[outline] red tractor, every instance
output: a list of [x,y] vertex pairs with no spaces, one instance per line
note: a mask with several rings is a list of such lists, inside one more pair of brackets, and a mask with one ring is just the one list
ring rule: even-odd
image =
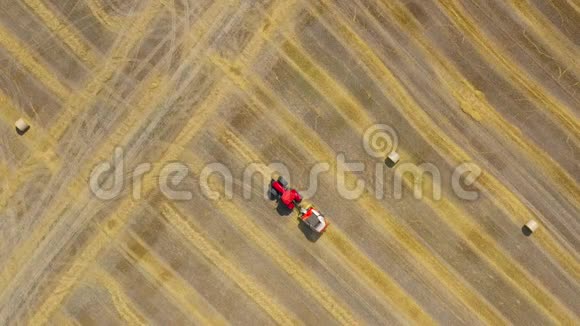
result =
[[270,185],[270,198],[283,204],[287,209],[291,211],[298,207],[299,213],[299,219],[314,232],[319,235],[325,231],[329,224],[325,217],[316,209],[310,205],[305,205],[305,208],[301,206],[302,196],[294,189],[288,188],[288,182],[281,176],[276,180],[272,179]]
[[271,199],[279,201],[283,203],[289,210],[293,210],[302,200],[302,196],[294,189],[289,189],[287,181],[281,176],[276,180],[272,179],[270,186],[270,195]]

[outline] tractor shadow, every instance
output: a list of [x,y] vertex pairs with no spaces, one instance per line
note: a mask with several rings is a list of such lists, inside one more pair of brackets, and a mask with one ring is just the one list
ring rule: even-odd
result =
[[280,216],[288,216],[292,214],[293,212],[293,210],[289,209],[287,206],[282,203],[282,201],[278,200],[276,210]]
[[[322,234],[315,232],[298,218],[297,219],[298,223],[297,227],[304,235],[307,240],[314,243],[318,241]],[[294,213],[294,210],[289,209],[286,205],[284,205],[280,199],[275,197],[269,190],[268,192],[268,196],[270,200],[275,201],[277,205],[276,210],[280,216],[288,216]]]
[[314,243],[318,241],[322,235],[321,233],[318,233],[314,231],[308,226],[304,223],[302,221],[298,220],[299,221],[298,225],[298,229],[302,232],[307,240]]
[[277,207],[276,208],[277,213],[281,216],[287,216],[293,213],[293,210],[291,210],[285,205],[282,202],[279,198],[274,197],[270,191],[269,190],[268,195],[269,199],[276,202]]

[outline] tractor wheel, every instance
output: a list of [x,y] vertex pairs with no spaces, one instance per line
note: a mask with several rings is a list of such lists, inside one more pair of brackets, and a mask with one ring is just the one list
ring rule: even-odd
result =
[[281,175],[278,179],[278,183],[279,181],[281,185],[285,188],[288,186],[288,183]]
[[277,200],[279,198],[279,194],[278,193],[274,188],[270,188],[269,195],[270,200]]

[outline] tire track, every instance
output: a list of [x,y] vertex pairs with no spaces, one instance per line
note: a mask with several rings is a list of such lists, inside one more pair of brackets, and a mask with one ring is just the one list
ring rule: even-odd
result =
[[[211,202],[214,207],[222,212],[241,234],[250,241],[256,245],[290,276],[296,280],[302,287],[309,294],[315,299],[340,323],[344,325],[352,325],[359,324],[360,318],[356,318],[341,302],[336,300],[332,293],[323,283],[320,279],[307,268],[298,262],[295,262],[285,251],[282,247],[257,225],[251,220],[251,214],[247,214],[245,210],[226,200],[218,200]],[[188,161],[188,165],[194,174],[199,175],[203,169],[204,163],[198,160],[197,157],[191,157]],[[215,185],[215,189],[220,189],[221,185]]]
[[99,61],[97,54],[74,29],[60,19],[40,0],[22,0],[44,23],[57,37],[71,49],[74,55],[90,67],[96,66]]
[[[331,251],[342,258],[355,273],[357,277],[369,291],[380,292],[379,296],[387,300],[390,305],[394,306],[410,320],[421,325],[433,325],[435,322],[432,317],[422,310],[409,294],[405,292],[396,281],[383,272],[357,245],[353,243],[343,231],[335,226],[331,232],[326,232],[323,238],[332,244]],[[230,130],[226,129],[225,134],[221,141],[225,142],[231,148],[248,163],[256,163],[266,168],[265,161],[260,154],[250,148]],[[264,168],[259,171],[264,175],[273,175],[274,171]],[[361,275],[364,276],[364,280],[359,279]]]
[[51,322],[57,324],[55,325],[70,326],[81,326],[79,322],[75,319],[67,314],[68,313],[61,311],[63,310],[58,310],[54,315],[51,321]]
[[[538,290],[534,285],[533,278],[511,262],[497,246],[489,247],[495,243],[486,236],[481,235],[487,240],[485,245],[479,242],[474,243],[470,240],[469,233],[478,230],[477,225],[466,224],[461,230],[456,227],[457,221],[449,221],[448,216],[470,216],[467,212],[454,208],[461,215],[452,215],[447,212],[454,206],[444,199],[442,202],[446,203],[448,210],[442,210],[430,203],[432,208],[439,212],[439,216],[446,220],[452,229],[466,240],[480,256],[487,257],[487,261],[501,270],[512,280],[518,282],[545,310],[549,314],[556,318],[564,318],[564,320],[574,320],[573,314],[551,297],[545,289]],[[432,124],[426,123],[429,119],[409,96],[386,67],[376,63],[377,58],[372,57],[372,53],[365,49],[358,51],[360,56],[370,68],[370,72],[381,72],[380,77],[384,83],[389,85],[391,90],[398,93],[396,97],[401,102],[399,107],[407,109],[412,108],[404,113],[407,117],[411,118],[416,130],[423,134],[425,138],[440,148],[453,148],[447,155],[458,157],[458,153],[465,156],[461,159],[457,159],[458,162],[469,161],[468,157],[456,146],[450,142],[442,131],[434,128]],[[331,99],[347,92],[340,88],[333,87],[331,78],[325,76],[313,63],[304,50],[299,49],[298,46],[287,41],[281,48],[289,63],[294,62],[294,67],[305,74],[305,78],[310,79],[312,86]],[[366,127],[372,124],[372,120],[364,115],[364,110],[356,105],[354,100],[345,98],[338,100],[333,100],[340,112],[353,126],[361,136]],[[514,195],[496,180],[485,173],[479,181],[484,187],[486,192],[490,193],[491,189],[502,193],[498,197],[514,199]],[[560,262],[561,266],[575,274],[577,264],[570,256],[566,256],[561,252],[549,252]],[[350,48],[359,48],[365,46],[363,42],[345,27],[342,36],[349,41]],[[352,119],[354,113],[358,111],[358,118]],[[552,246],[546,246],[547,251],[555,248]],[[520,206],[525,209],[524,205],[517,201]],[[369,56],[372,61],[369,65]],[[513,206],[513,201],[508,203]],[[522,216],[522,212],[517,216]]]
[[98,21],[104,26],[110,30],[114,32],[119,31],[122,27],[123,22],[125,19],[109,14],[106,10],[103,5],[102,0],[86,0],[85,2]]
[[6,188],[0,194],[0,209],[4,209],[8,207],[8,200],[19,190],[12,183],[22,184],[26,181],[28,177],[34,175],[38,169],[42,169],[46,167],[39,161],[27,160],[19,167],[18,172],[19,172],[15,178],[14,176],[15,174],[10,171],[9,173],[5,165],[2,170],[6,170],[6,175],[11,176],[2,182]]
[[[472,162],[472,158],[456,144],[431,120],[397,80],[395,76],[350,28],[344,24],[339,27],[338,36],[332,29],[328,28],[329,32],[333,33],[337,39],[348,40],[349,48],[354,49],[368,69],[366,70],[378,84],[388,85],[394,94],[401,112],[425,140],[440,150],[445,151],[443,157],[452,165],[458,162]],[[522,225],[531,219],[536,219],[539,214],[534,208],[528,209],[524,203],[504,185],[491,174],[485,173],[478,180],[482,190],[489,194],[493,200],[512,220],[516,225]],[[310,75],[311,84],[323,94],[325,89],[335,88],[335,94],[348,94],[341,86],[332,85],[333,80],[327,76],[314,64],[314,60],[309,57],[304,50],[299,50],[296,45],[286,43],[286,49],[282,49],[286,58],[298,69]],[[542,244],[566,271],[576,278],[580,278],[580,263],[571,258],[552,236],[542,233]],[[355,99],[349,98],[335,102],[337,107],[342,109],[346,118],[359,114],[356,120],[352,120],[361,135],[367,126],[372,125],[372,119],[367,116],[361,123],[363,108],[357,105]]]
[[532,28],[540,40],[552,51],[554,51],[556,56],[566,65],[566,69],[570,68],[577,77],[579,73],[578,57],[580,57],[580,53],[578,50],[578,46],[574,44],[556,28],[555,28],[547,18],[526,0],[511,0],[505,2],[512,10],[513,12],[517,13],[518,17],[524,21],[528,27]]
[[437,4],[448,17],[453,24],[467,35],[471,42],[483,58],[489,61],[491,67],[497,67],[496,71],[516,84],[532,98],[541,103],[540,107],[545,107],[551,115],[551,117],[555,119],[565,127],[577,143],[580,132],[580,120],[567,110],[565,105],[552,96],[545,93],[537,83],[529,78],[519,67],[519,65],[513,63],[496,49],[502,49],[490,41],[479,32],[473,19],[469,18],[458,2],[453,0],[438,0]]
[[[424,270],[433,271],[459,300],[468,306],[476,314],[485,320],[492,321],[496,324],[505,324],[499,313],[475,292],[457,275],[451,272],[449,268],[433,257],[430,251],[415,240],[417,236],[411,232],[406,232],[406,227],[400,224],[393,216],[386,214],[384,210],[376,205],[367,193],[358,201],[361,208],[365,211],[366,215],[373,218],[373,223],[381,225],[386,232],[393,235],[401,246],[409,251],[415,258],[419,262],[425,266]],[[303,147],[308,148],[310,153],[320,162],[333,162],[332,150],[318,140],[318,136],[309,129],[305,128],[295,117],[284,110],[274,96],[268,92],[266,87],[256,80],[248,81],[244,80],[241,73],[243,64],[238,64],[232,68],[227,64],[214,59],[216,64],[222,67],[225,72],[229,72],[230,79],[248,95],[258,114],[262,115],[267,114],[281,125],[286,127],[288,134],[293,135],[306,135],[302,137],[296,136],[295,142],[301,143]],[[336,163],[331,165],[330,174],[336,174]],[[268,114],[273,108],[277,111],[275,115]],[[353,176],[347,177],[352,182]]]
[[[90,244],[75,261],[73,265],[61,279],[57,288],[53,291],[54,295],[47,299],[45,305],[39,309],[39,316],[50,315],[50,311],[54,311],[63,300],[65,293],[69,293],[71,288],[77,281],[76,275],[78,275],[80,270],[86,269],[90,261],[94,260],[98,253],[96,248],[105,246],[105,239],[94,239]],[[183,144],[186,144],[204,125],[206,120],[212,115],[220,101],[224,87],[216,87],[218,91],[213,95],[211,100],[207,100],[213,104],[201,105],[199,110],[182,130],[180,134],[166,153],[162,157],[162,161],[172,161],[177,159],[183,150]],[[102,224],[110,228],[115,227],[106,233],[114,239],[121,230],[121,226],[127,223],[130,213],[133,211],[137,204],[130,199],[125,199],[117,209],[113,217],[107,222]],[[144,182],[144,193],[148,193],[154,189],[155,181]],[[153,177],[153,181],[160,173],[161,165],[156,165],[155,170],[148,174],[149,178]],[[322,295],[326,300],[320,304],[328,306],[328,302],[334,302],[331,298],[322,291],[316,297]],[[292,275],[300,274],[300,270],[295,268],[288,272]],[[290,260],[286,259],[284,261],[291,266],[295,266]],[[278,249],[277,254],[284,255],[284,253]],[[32,321],[40,320],[42,320],[42,317],[37,317]],[[260,244],[264,242],[256,241]]]
[[[217,90],[205,101],[176,138],[174,143],[162,157],[163,161],[169,161],[176,160],[183,150],[182,146],[195,136],[204,125],[205,121],[209,119],[219,104],[223,95],[224,87],[218,84],[214,89]],[[99,253],[90,246],[75,262],[73,266],[80,265],[81,267],[71,267],[61,279],[54,293],[58,294],[48,299],[40,310],[39,316],[47,315],[46,311],[53,311],[62,300],[64,298],[63,294],[69,292],[71,287],[76,281],[74,278],[79,268],[86,265],[86,261]],[[308,288],[313,295],[320,300],[325,299],[320,303],[335,314],[337,319],[347,322],[351,320],[350,314],[343,309],[336,306],[333,299],[318,287],[317,284],[309,284]],[[116,212],[123,211],[120,220],[125,224],[129,214],[133,208],[134,202],[126,198],[120,205]],[[288,272],[292,275],[301,274],[301,270],[296,267],[291,260],[284,259],[287,268],[293,268]],[[256,53],[256,45],[260,45],[260,42],[250,42],[246,49],[245,54],[252,53]],[[153,189],[153,182],[144,182],[144,192],[147,193]],[[275,17],[282,14],[288,14],[287,10],[282,10],[288,7],[278,8],[272,16]],[[149,175],[155,176],[159,175],[161,166],[159,164]],[[277,248],[277,254],[284,254]],[[178,77],[181,74],[175,73]],[[269,249],[271,254],[273,249]],[[314,290],[320,290],[318,293]],[[119,216],[117,212],[115,216]]]
[[[78,282],[84,274],[88,267],[92,266],[98,258],[102,248],[110,244],[110,234],[114,234],[118,233],[124,224],[118,223],[114,216],[106,227],[101,229],[96,236],[92,238],[90,243],[80,252],[78,258],[72,263],[66,272],[66,276],[60,279],[58,285],[62,284],[64,278],[66,277],[67,288],[62,288],[57,287],[38,309],[35,310],[33,315],[27,324],[34,325],[44,325],[49,320],[56,310],[60,307],[63,300],[70,292],[74,284]],[[133,201],[129,203],[136,205]],[[115,217],[119,214],[117,210]],[[129,216],[129,212],[125,211]]]
[[[486,239],[487,244],[484,245],[480,242],[473,243],[478,246],[472,248],[477,252],[483,253],[489,257],[488,262],[497,267],[509,276],[511,280],[522,280],[524,274],[527,280],[534,279],[522,270],[516,265],[512,265],[509,259],[504,254],[502,250],[495,247],[490,247],[494,242],[490,239]],[[557,307],[560,312],[552,314],[558,318],[568,318],[573,321],[573,314],[564,308],[558,305],[558,300],[554,300],[548,295],[542,295],[549,292],[545,289],[540,287],[541,291],[529,286],[527,282],[519,282],[519,285],[523,287],[536,300],[541,303],[543,307],[549,307],[546,312],[550,312]],[[487,188],[490,194],[500,193],[500,198],[515,198],[509,191],[495,179],[488,174],[484,174],[479,181]],[[554,252],[553,247],[548,246],[544,247],[549,251],[568,272],[574,272],[574,260],[568,255],[562,256],[562,252]],[[429,123],[421,123],[416,125],[415,129],[426,134],[425,139],[440,139],[446,136],[443,132],[434,130]],[[454,216],[470,216],[467,212],[461,211],[455,207],[453,211],[463,213],[460,215],[454,215],[445,210],[438,209],[433,201],[430,206],[434,207],[441,217],[447,218],[448,224],[455,226],[456,219],[450,220],[449,217]],[[477,225],[474,224],[469,227],[455,228],[458,234],[462,234],[465,240],[470,240],[470,233],[477,229]],[[370,71],[383,73],[379,76],[393,76],[386,69],[382,69],[377,65],[372,65]],[[365,44],[354,40],[351,33],[347,39],[351,48],[355,48],[360,44]],[[464,155],[459,148],[454,148],[447,153],[452,157],[458,153]],[[407,98],[408,102],[399,106],[408,108],[414,105],[412,98]],[[406,112],[406,116],[413,118],[415,113],[421,109],[414,106],[418,109],[411,112]],[[389,84],[391,90],[403,89],[394,84]],[[362,136],[363,129],[367,124],[362,124],[357,127]],[[366,59],[365,54],[373,53],[360,51],[360,58]],[[451,203],[444,200],[441,202],[446,204],[448,208],[454,207]],[[333,92],[333,94],[341,94],[345,93],[341,89]],[[434,144],[441,143],[445,144],[447,141],[439,141]],[[339,103],[349,103],[343,99]],[[470,161],[465,156],[462,161]],[[406,97],[405,93],[401,93],[401,97]],[[317,85],[321,85],[319,80],[316,80]],[[322,89],[332,89],[323,86]],[[311,67],[304,70],[310,71]],[[359,108],[360,113],[364,109]],[[456,161],[462,162],[461,158]],[[490,259],[494,257],[498,259]],[[498,257],[502,258],[500,261]]]
[[[46,156],[49,162],[57,161],[56,154],[48,148],[54,147],[54,142],[59,140],[73,121],[83,112],[94,104],[98,99],[98,95],[103,89],[107,87],[106,84],[113,76],[127,61],[119,59],[125,58],[138,43],[146,32],[146,26],[149,26],[154,19],[161,5],[154,1],[152,5],[146,8],[142,14],[133,23],[129,28],[127,32],[130,36],[125,42],[118,41],[121,45],[115,46],[113,52],[105,62],[100,67],[98,71],[87,85],[79,92],[66,97],[67,99],[63,107],[65,112],[59,116],[48,131],[48,137],[44,138],[44,141],[38,143],[36,149],[40,156]],[[0,198],[0,204],[7,202],[14,194],[28,180],[20,169],[16,174],[12,175],[8,183],[13,185],[14,191],[4,192]],[[33,163],[27,161],[26,164]]]
[[142,315],[133,304],[131,299],[126,294],[122,287],[115,278],[108,274],[108,272],[99,267],[95,267],[91,272],[91,277],[95,279],[97,286],[103,286],[109,293],[113,304],[120,317],[129,325],[138,325],[143,326],[147,325]]
[[[5,262],[0,275],[0,302],[6,302],[10,296],[9,293],[16,291],[16,287],[21,283],[20,276],[22,270],[26,268],[27,264],[31,264],[35,253],[42,247],[42,243],[47,240],[55,226],[61,219],[62,215],[70,206],[71,198],[74,198],[73,202],[80,203],[88,196],[88,190],[85,181],[85,175],[89,176],[91,166],[87,165],[80,177],[78,176],[68,185],[68,190],[65,194],[66,198],[60,200],[47,207],[45,211],[45,217],[40,223],[32,232],[25,242],[16,247],[9,259]],[[130,135],[140,128],[134,124],[148,111],[151,111],[154,107],[149,106],[153,98],[145,97],[135,107],[135,108],[126,119],[124,124],[119,127],[111,137],[108,143],[95,152],[95,161],[107,159],[109,153],[111,153],[118,140],[122,140],[126,134]],[[155,95],[163,90],[159,89],[149,94]],[[155,84],[158,76],[152,78],[153,82],[151,84]],[[84,192],[78,189],[86,189]],[[79,198],[79,194],[84,196]],[[149,86],[150,84],[143,84]]]
[[[94,259],[107,244],[99,239],[94,239],[89,245],[82,250],[78,257],[60,279],[53,292],[54,294],[45,301],[37,311],[35,318],[42,320],[52,313],[71,290],[77,280],[77,275],[88,267],[88,262]],[[214,113],[221,101],[225,87],[218,87],[201,103],[199,108],[187,123],[175,140],[178,145],[186,142],[199,132],[203,125]],[[163,101],[167,107],[179,98],[194,77],[187,77],[185,81],[180,80],[184,68],[183,64],[174,75],[171,82],[162,85],[168,85],[164,92],[153,97],[157,102],[144,99],[143,103],[148,105],[150,110]],[[126,223],[131,211],[135,206],[135,202],[126,198],[119,205],[113,216],[109,218],[114,224],[121,223]],[[217,12],[208,9],[203,19],[197,21],[197,26],[206,24],[205,19],[212,19],[214,23],[220,21],[220,17],[225,17],[229,12],[222,8]],[[172,146],[161,156],[169,161],[168,157],[174,157],[175,161],[182,148]],[[103,153],[109,153],[113,151],[112,145],[124,142],[110,140],[107,144],[108,147],[99,151]],[[190,62],[204,42],[200,41],[184,62]],[[125,139],[129,139],[131,134],[137,132],[138,128],[127,130],[113,138],[119,138],[126,134]],[[144,193],[151,192],[153,183],[144,183]],[[162,165],[157,165],[149,175],[159,175]],[[87,189],[82,181],[78,181],[74,189]],[[169,85],[177,82],[179,79],[181,86],[176,90]],[[0,276],[0,281],[13,279],[4,277],[6,269]],[[170,90],[172,91],[170,100],[164,100]],[[139,116],[149,116],[138,112],[131,111]],[[88,189],[80,197],[87,198]],[[213,5],[214,10],[219,10],[219,6]],[[102,158],[107,155],[102,154],[96,156]],[[54,212],[59,212],[67,208],[65,207]],[[61,213],[57,213],[54,218],[58,218]],[[113,239],[116,232],[111,233]],[[34,241],[29,245],[34,247]],[[16,254],[16,258],[22,256]],[[2,283],[0,283],[0,289],[2,289]],[[121,231],[117,227],[116,231]],[[10,269],[17,270],[15,267]]]
[[84,108],[88,108],[98,100],[97,95],[106,87],[105,84],[108,81],[127,63],[125,59],[134,48],[139,45],[141,40],[156,17],[163,3],[156,1],[150,1],[151,4],[145,9],[143,13],[136,18],[128,28],[125,34],[127,38],[120,37],[115,43],[113,50],[109,58],[102,63],[91,79],[82,90],[68,100],[64,106],[65,112],[59,116],[57,120],[50,129],[50,135],[55,139],[60,139],[72,121],[82,113]]
[[[55,139],[60,139],[74,120],[84,112],[83,109],[88,108],[95,103],[98,99],[97,95],[101,93],[104,89],[108,89],[107,84],[113,77],[127,62],[121,59],[129,55],[130,51],[138,45],[147,28],[155,18],[155,14],[160,9],[159,5],[152,5],[144,10],[139,17],[134,20],[128,30],[125,34],[129,34],[129,40],[115,42],[122,44],[119,46],[115,46],[113,52],[85,88],[72,96],[63,107],[67,110],[53,124],[49,131],[50,138],[45,139],[51,139],[50,144],[46,141],[39,143],[38,151],[42,153],[49,153],[43,155],[52,161],[57,159],[51,155],[48,147],[54,147]],[[23,171],[19,170],[16,174],[12,175],[9,184],[12,184],[11,191],[3,193],[0,197],[0,204],[8,201],[27,179],[23,174]],[[201,32],[196,29],[190,38],[184,42],[186,48],[192,47],[196,39],[201,37]],[[137,73],[146,68],[147,64],[142,62],[137,69]],[[156,52],[156,50],[148,56],[146,60],[149,60]],[[161,1],[161,5],[167,6],[166,1]],[[162,43],[154,49],[158,49],[163,43]],[[34,162],[27,162],[25,164],[31,164]],[[166,40],[169,36],[163,39]]]
[[[69,296],[77,283],[84,277],[89,268],[94,266],[103,250],[103,248],[110,246],[118,235],[123,230],[127,220],[133,211],[138,207],[138,203],[131,201],[126,201],[127,205],[120,207],[109,220],[98,228],[98,234],[91,239],[89,244],[83,249],[77,258],[59,281],[57,287],[38,309],[34,313],[33,317],[29,321],[29,325],[42,325],[46,323],[54,313]],[[146,276],[154,281],[161,280],[161,286],[168,291],[186,313],[196,316],[196,320],[207,321],[199,313],[197,308],[191,305],[189,301],[183,298],[192,295],[188,298],[195,298],[198,294],[187,291],[189,287],[182,288],[175,284],[176,280],[171,284],[167,285],[171,277],[169,271],[159,266],[151,256],[138,258],[129,247],[123,247],[123,254],[127,254],[129,259],[134,262],[137,266],[146,271]],[[142,243],[136,243],[139,248],[144,248]],[[184,296],[182,295],[184,291],[189,292]]]
[[[125,57],[139,44],[147,28],[153,21],[156,13],[160,7],[153,5],[143,10],[139,17],[133,20],[126,34],[130,35],[129,40],[124,42],[118,41],[115,43],[123,43],[119,47],[115,46],[112,53],[96,74],[83,90],[71,97],[64,106],[68,110],[58,118],[49,131],[51,142],[41,142],[38,148],[39,152],[51,152],[47,147],[54,147],[55,139],[59,139],[63,136],[70,124],[84,112],[82,108],[88,108],[94,104],[98,99],[98,95],[105,89],[110,88],[107,84],[114,76],[127,62],[120,59]],[[13,185],[14,192],[28,179],[22,175],[21,171],[19,171],[11,177],[9,184]],[[164,43],[162,42],[152,52],[136,69],[135,75],[141,73],[143,69],[147,68],[147,63]],[[184,42],[186,48],[192,46],[196,39],[201,37],[200,33],[197,29],[192,32],[198,32]],[[3,194],[0,198],[0,203],[5,202],[15,194],[11,191]],[[167,1],[161,1],[161,5],[168,6]],[[124,102],[123,105],[130,106]],[[33,163],[27,161],[26,164]],[[163,39],[167,40],[168,36]],[[52,156],[46,156],[52,158]]]
[[60,99],[66,99],[70,94],[70,89],[61,82],[61,81],[54,77],[52,73],[46,69],[21,41],[15,38],[6,30],[2,27],[0,27],[0,46],[6,50],[19,64],[35,76],[49,91]]
[[[28,159],[24,162],[30,162],[30,160],[45,165],[50,171],[54,172],[56,168],[58,158],[52,150],[48,150],[43,153],[39,153],[37,150],[41,142],[48,142],[53,147],[55,146],[56,142],[47,135],[46,131],[38,127],[35,127],[27,132],[26,137],[20,137],[18,138],[28,149],[30,153],[31,159]],[[30,124],[35,120],[22,110],[18,110],[12,101],[0,90],[0,105],[2,114],[1,119],[5,121],[7,125],[11,125],[20,118],[24,117]],[[0,196],[0,206],[3,206],[4,201],[2,196]]]
[[[447,61],[441,53],[430,45],[420,33],[411,33],[412,37],[429,57],[441,82],[462,106],[466,106],[471,115],[482,115],[486,118],[479,119],[483,123],[489,122],[492,128],[499,129],[517,145],[521,148],[523,152],[541,165],[542,169],[537,172],[551,177],[573,205],[580,207],[579,201],[580,191],[577,185],[567,173],[562,170],[554,160],[545,155],[543,151],[533,144],[523,140],[521,131],[505,121],[475,88],[461,74],[451,63]],[[516,224],[524,224],[536,214],[535,208],[532,212],[526,208],[521,201],[496,179],[486,173],[481,180],[488,186],[484,190],[493,197],[494,201],[505,207],[511,208],[511,210],[505,209]],[[570,259],[565,258],[564,250],[558,246],[555,239],[549,237],[542,240],[542,246],[546,247],[552,256],[569,272],[575,275],[575,268]],[[403,24],[402,17],[412,17],[400,6],[390,3],[386,6],[397,24]],[[456,156],[456,162],[472,161],[466,154],[459,150],[454,149],[445,153],[451,157]],[[499,191],[499,195],[493,193],[491,189]],[[512,207],[517,206],[517,211]],[[374,64],[373,68],[379,66]]]
[[[94,161],[105,160],[109,153],[113,152],[114,145],[121,144],[123,139],[129,139],[140,129],[136,122],[140,121],[143,116],[149,116],[172,90],[170,85],[176,82],[175,78],[170,82],[161,82],[156,78],[149,85],[161,85],[141,99],[134,110],[130,111],[129,115],[125,120],[125,124],[119,127],[108,141],[99,148],[96,152]],[[64,197],[60,202],[53,205],[46,210],[49,212],[54,212],[54,215],[47,213],[49,222],[45,222],[42,226],[36,229],[25,245],[19,247],[17,253],[0,275],[0,290],[6,287],[5,283],[14,278],[14,276],[9,277],[7,274],[16,274],[20,267],[33,252],[34,248],[48,233],[51,227],[65,210],[67,210],[69,199]],[[89,175],[92,165],[85,165],[86,172],[80,172],[81,178],[77,178],[69,187],[68,194],[75,194],[76,202],[83,202],[82,198],[88,198],[89,192],[84,181],[84,175]],[[174,98],[186,88],[183,85],[180,90],[175,93]],[[212,13],[206,17],[215,19],[217,16]],[[191,51],[195,54],[197,51]],[[224,16],[227,12],[222,13]],[[85,189],[84,193],[81,189]]]
[[196,231],[177,209],[173,207],[168,203],[164,203],[161,208],[161,214],[175,230],[182,234],[205,258],[219,269],[232,280],[271,317],[274,322],[284,325],[291,325],[300,324],[297,317],[290,312],[283,308],[281,304],[275,299],[275,295],[271,293],[264,288],[254,279],[241,271],[241,269],[223,256],[215,248],[203,235]]
[[[97,100],[97,95],[104,90],[109,88],[107,84],[126,62],[120,59],[126,57],[130,52],[134,48],[138,45],[145,32],[145,26],[149,25],[154,18],[150,15],[154,14],[158,9],[149,7],[142,12],[140,17],[133,20],[132,25],[125,33],[132,36],[129,41],[124,42],[116,41],[124,45],[117,47],[115,46],[112,54],[107,61],[100,69],[97,74],[80,93],[80,97],[74,97],[64,106],[69,110],[60,116],[50,129],[49,134],[56,139],[60,139],[64,134],[72,121],[82,114],[84,108],[88,108],[94,104]],[[0,204],[7,203],[14,194],[27,180],[26,172],[31,169],[23,170],[11,175],[7,184],[11,184],[9,191],[4,191],[0,196]],[[53,147],[54,139],[49,145],[46,141],[39,144],[38,151],[44,153],[40,156],[53,159],[47,146]],[[184,41],[184,48],[189,48],[194,45],[196,37],[201,37],[199,30],[193,30],[198,33]],[[145,60],[146,61],[152,58],[157,51],[164,43],[160,43],[154,50]],[[135,74],[139,73],[144,69],[149,67],[145,62],[138,66]],[[162,0],[160,5],[169,6],[166,0]],[[28,166],[34,163],[27,160],[23,165]],[[126,103],[122,104],[126,106],[130,106]],[[163,39],[165,40],[170,36],[167,36]]]
[[[125,256],[136,266],[147,274],[145,277],[159,286],[170,296],[179,307],[178,308],[188,316],[194,316],[194,319],[202,325],[227,325],[227,323],[220,314],[216,312],[212,306],[194,289],[169,266],[161,258],[154,254],[154,250],[145,243],[138,235],[129,230],[129,242],[123,243],[111,237],[111,241],[116,242],[115,246],[120,248]],[[204,310],[199,306],[207,306]]]
[[[127,197],[119,204],[114,213],[103,222],[101,226],[102,231],[98,236],[91,239],[89,244],[83,248],[81,252],[73,262],[71,262],[71,267],[60,278],[56,287],[52,292],[53,293],[40,307],[32,321],[41,320],[46,320],[58,307],[72,291],[72,289],[78,281],[81,275],[110,243],[111,239],[116,239],[128,221],[133,211],[138,207],[139,203]],[[219,102],[214,100],[212,105],[205,101],[183,129],[179,138],[181,142],[188,141],[187,134],[195,134],[200,130],[206,120],[211,116],[218,106]],[[149,173],[146,178],[151,181],[143,183],[143,192],[147,194],[155,189],[156,179],[150,180],[160,174],[161,165],[155,165],[154,170]],[[175,147],[172,147],[167,150],[172,153],[171,157],[177,158]],[[221,98],[222,87],[217,91],[217,97]],[[155,96],[158,100],[161,96]],[[176,92],[180,94],[183,90]]]
[[[253,228],[247,225],[248,219],[239,217],[237,208],[231,207],[231,203],[220,203],[217,208],[221,210],[233,219],[246,236],[255,241],[268,254],[290,275],[296,278],[312,296],[316,299],[338,320],[346,324],[353,324],[354,321],[351,315],[317,284],[309,281],[307,283],[301,282],[310,278],[307,277],[316,278],[315,276],[305,276],[309,274],[303,267],[296,264],[290,259],[286,255],[275,243],[271,241],[267,235],[260,231],[257,227]],[[197,117],[197,119],[191,120],[178,136],[169,150],[163,157],[163,161],[171,161],[176,160],[183,150],[183,145],[193,138],[208,119]],[[251,58],[248,54],[257,54],[257,50],[261,47],[259,41],[251,41],[241,56],[247,59]],[[270,17],[270,21],[277,21],[278,14],[284,14],[289,17],[288,8],[277,8],[275,13]],[[217,103],[223,97],[218,93],[224,88],[219,84],[216,86],[217,92],[212,94],[214,98],[210,103]],[[197,161],[197,174],[202,170],[202,163]],[[159,175],[159,171],[151,173],[151,175]],[[290,8],[292,4],[286,3]],[[204,106],[201,108],[206,108],[210,106]],[[230,214],[237,214],[233,216]]]

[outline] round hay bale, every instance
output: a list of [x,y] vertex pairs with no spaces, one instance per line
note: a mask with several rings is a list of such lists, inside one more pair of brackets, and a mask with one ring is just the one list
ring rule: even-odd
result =
[[22,135],[27,132],[30,128],[30,125],[23,119],[21,118],[15,122],[15,127],[18,134]]
[[396,165],[400,160],[400,155],[396,152],[391,152],[387,157],[385,161],[385,162],[388,167],[392,167]]
[[532,234],[539,228],[539,224],[534,220],[531,220],[525,224],[522,228],[524,235],[529,236]]

